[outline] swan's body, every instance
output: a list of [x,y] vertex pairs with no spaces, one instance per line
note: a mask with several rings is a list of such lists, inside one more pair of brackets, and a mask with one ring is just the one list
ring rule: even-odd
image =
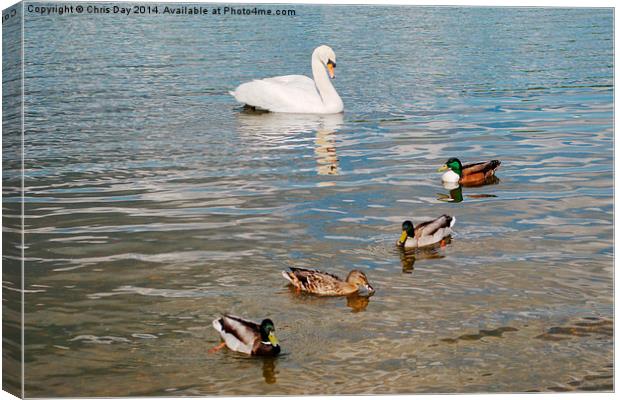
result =
[[336,58],[334,51],[329,47],[324,45],[316,48],[312,55],[312,70],[314,80],[306,76],[300,75],[289,75],[251,81],[240,85],[230,93],[238,102],[260,109],[273,112],[290,113],[333,114],[342,112],[344,108],[343,102],[330,81],[329,77],[333,78]]
[[397,242],[397,245],[406,248],[413,248],[422,247],[437,243],[453,233],[452,228],[456,221],[455,217],[443,215],[433,220],[424,222],[423,222],[414,227],[414,226],[409,220],[402,223],[402,234],[400,238]]

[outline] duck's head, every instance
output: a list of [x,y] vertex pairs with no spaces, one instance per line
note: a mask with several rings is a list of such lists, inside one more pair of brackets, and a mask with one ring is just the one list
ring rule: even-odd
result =
[[269,343],[275,348],[279,348],[279,343],[277,338],[275,334],[275,327],[271,319],[264,319],[261,323],[260,328],[261,340],[265,343]]
[[347,282],[355,285],[358,287],[358,291],[367,292],[368,295],[372,295],[375,291],[373,287],[370,285],[366,276],[364,273],[358,270],[352,270],[348,275],[346,279]]
[[438,169],[438,172],[446,171],[447,169],[451,170],[460,176],[462,176],[462,165],[459,159],[457,158],[451,158],[447,160],[447,161],[443,166]]
[[401,246],[405,246],[404,245],[408,237],[414,238],[415,236],[415,230],[414,226],[412,222],[407,220],[402,223],[402,233],[400,238],[397,243]]
[[314,50],[313,55],[314,56],[318,57],[322,64],[324,64],[328,71],[330,78],[335,78],[335,74],[334,70],[336,66],[336,57],[335,53],[332,48],[326,45],[321,45]]

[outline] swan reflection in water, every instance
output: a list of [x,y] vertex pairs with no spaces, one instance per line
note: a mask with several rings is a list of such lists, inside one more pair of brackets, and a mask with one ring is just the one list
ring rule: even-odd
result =
[[[280,147],[299,146],[299,139],[298,135],[306,133],[315,133],[315,147],[314,151],[317,163],[317,175],[339,175],[340,171],[339,160],[336,151],[336,134],[343,124],[343,114],[316,115],[310,114],[296,114],[261,112],[244,109],[244,112],[237,113],[238,129],[242,135],[254,137],[260,139],[262,145],[269,144]],[[321,182],[321,186],[330,185],[330,182]]]
[[451,237],[449,236],[443,240],[444,244],[438,243],[428,246],[406,250],[401,247],[398,248],[402,267],[402,273],[412,274],[414,270],[414,265],[417,259],[439,259],[445,257],[444,250],[447,244],[451,243]]
[[[437,199],[441,201],[458,203],[463,201],[463,185],[462,185],[458,183],[442,182],[444,189],[448,190],[448,194],[442,193],[437,193]],[[489,185],[494,185],[500,183],[500,179],[493,175],[485,180],[483,183],[474,185],[464,185],[466,187],[479,187]],[[486,198],[497,197],[496,195],[490,194],[471,194],[466,197],[473,198]]]

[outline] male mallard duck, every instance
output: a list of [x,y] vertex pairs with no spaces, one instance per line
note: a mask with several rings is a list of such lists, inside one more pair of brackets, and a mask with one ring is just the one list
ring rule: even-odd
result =
[[443,166],[438,169],[439,172],[446,171],[442,176],[442,180],[447,183],[459,183],[463,185],[474,185],[483,184],[488,179],[494,176],[495,170],[500,166],[501,162],[498,160],[494,160],[464,165],[464,167],[458,158],[450,158]]
[[224,342],[212,350],[226,346],[232,350],[235,351],[252,355],[267,356],[274,356],[280,353],[280,347],[277,339],[275,335],[275,328],[273,322],[269,319],[264,319],[260,324],[235,316],[228,314],[213,320],[213,326],[219,333]]
[[454,216],[442,215],[434,220],[423,222],[414,227],[411,221],[405,221],[402,225],[402,233],[400,238],[397,242],[397,245],[407,248],[421,247],[433,244],[439,242],[452,233],[451,227],[455,224],[456,220]]
[[316,270],[290,267],[290,271],[282,271],[282,276],[287,279],[296,289],[319,295],[328,296],[344,296],[364,291],[369,295],[373,294],[374,290],[368,282],[366,275],[362,272],[358,270],[352,270],[348,275],[345,281],[341,280],[338,276]]

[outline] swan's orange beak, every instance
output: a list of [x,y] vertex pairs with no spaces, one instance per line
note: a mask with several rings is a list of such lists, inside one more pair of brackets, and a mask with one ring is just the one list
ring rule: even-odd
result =
[[328,72],[331,79],[333,79],[335,78],[334,67],[335,69],[335,64],[331,63],[333,62],[328,62],[327,65]]

